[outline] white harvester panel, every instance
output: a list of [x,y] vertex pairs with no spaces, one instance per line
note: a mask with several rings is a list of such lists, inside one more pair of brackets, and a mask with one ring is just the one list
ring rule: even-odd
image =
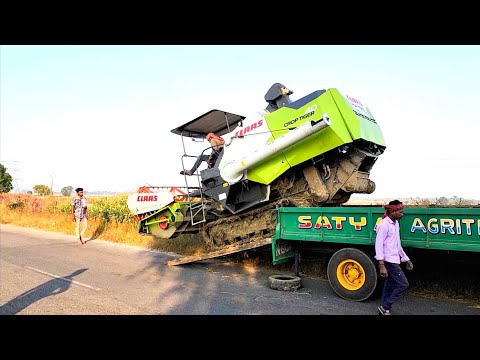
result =
[[181,196],[185,196],[185,193],[174,187],[170,188],[157,189],[151,192],[147,192],[137,193],[129,195],[127,201],[127,205],[133,215],[137,215],[142,214],[149,212],[158,210],[174,202],[176,197]]

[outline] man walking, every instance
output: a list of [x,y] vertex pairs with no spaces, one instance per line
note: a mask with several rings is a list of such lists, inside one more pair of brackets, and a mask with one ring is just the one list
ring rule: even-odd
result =
[[[87,210],[87,201],[83,194],[83,188],[78,188],[74,190],[76,191],[77,195],[72,201],[72,212],[73,218],[76,224],[75,226],[76,234],[77,238],[80,240],[81,244],[85,243],[82,238],[86,232],[87,226],[87,217],[88,219]],[[80,232],[80,225],[82,222],[82,228]]]
[[403,216],[404,208],[403,203],[398,200],[394,200],[384,207],[385,211],[383,218],[378,225],[375,246],[376,255],[375,256],[379,263],[380,274],[385,280],[382,296],[381,304],[378,306],[378,310],[381,315],[391,315],[391,307],[405,292],[409,288],[409,283],[400,265],[401,262],[406,262],[406,270],[413,270],[413,264],[401,246],[399,220]]

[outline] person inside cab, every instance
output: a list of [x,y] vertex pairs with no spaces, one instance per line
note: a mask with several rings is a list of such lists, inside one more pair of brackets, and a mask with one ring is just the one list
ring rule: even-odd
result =
[[192,176],[204,160],[207,162],[208,168],[212,168],[215,164],[218,157],[224,147],[224,141],[222,137],[213,133],[208,133],[206,136],[206,140],[211,144],[212,150],[210,155],[203,154],[199,156],[193,166],[190,170],[184,170],[180,171],[180,175],[185,175]]

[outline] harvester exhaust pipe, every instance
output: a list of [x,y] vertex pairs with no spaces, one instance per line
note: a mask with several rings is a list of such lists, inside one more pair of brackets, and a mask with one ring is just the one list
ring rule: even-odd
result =
[[219,170],[223,179],[230,183],[236,183],[242,178],[244,171],[271,156],[285,149],[299,141],[325,128],[330,125],[330,120],[327,114],[323,114],[323,119],[317,122],[311,121],[303,124],[285,134],[271,142],[266,144],[240,160],[233,161],[225,164]]

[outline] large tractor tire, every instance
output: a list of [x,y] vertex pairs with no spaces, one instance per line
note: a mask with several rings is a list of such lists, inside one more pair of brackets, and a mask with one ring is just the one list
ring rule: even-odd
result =
[[334,291],[341,297],[348,300],[359,301],[363,301],[367,299],[374,293],[377,286],[378,277],[374,259],[370,255],[363,251],[356,248],[343,248],[334,253],[330,259],[327,268],[328,279]]

